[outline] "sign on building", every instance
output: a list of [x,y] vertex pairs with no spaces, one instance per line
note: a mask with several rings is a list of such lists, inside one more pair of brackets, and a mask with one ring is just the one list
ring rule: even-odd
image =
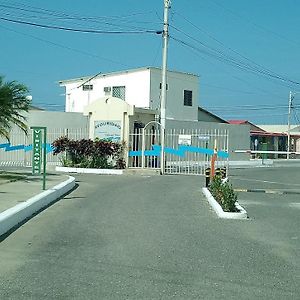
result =
[[104,121],[95,121],[94,124],[94,138],[104,139],[107,140],[115,142],[119,142],[121,139],[121,121],[106,121],[102,120]]
[[181,145],[191,145],[191,139],[192,139],[191,135],[179,135],[178,138],[178,144]]
[[210,139],[211,138],[207,135],[199,135],[198,138],[200,141],[209,141]]

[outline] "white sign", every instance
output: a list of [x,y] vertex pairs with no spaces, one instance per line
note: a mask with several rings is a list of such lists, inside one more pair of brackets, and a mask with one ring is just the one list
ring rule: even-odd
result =
[[121,121],[106,121],[102,120],[104,121],[95,121],[94,124],[94,138],[104,139],[107,140],[115,142],[119,142],[121,139]]
[[181,145],[191,145],[191,135],[179,135],[178,140],[178,144]]
[[201,135],[203,136],[199,136],[198,139],[202,141],[209,141],[210,137],[207,135]]

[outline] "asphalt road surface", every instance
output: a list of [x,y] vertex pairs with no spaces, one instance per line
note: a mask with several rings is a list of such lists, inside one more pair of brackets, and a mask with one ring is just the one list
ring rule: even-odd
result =
[[[79,187],[69,195],[35,217],[5,239],[0,245],[0,299],[300,299],[299,220],[299,195],[288,195],[253,193],[239,193],[239,199],[250,215],[250,220],[226,220],[218,219],[200,192],[205,178],[193,176],[112,176],[81,175],[76,177]],[[235,185],[242,187],[248,179],[256,180],[280,181],[284,189],[284,181],[280,174],[282,170],[272,172],[255,170],[233,170],[231,178]],[[300,181],[293,179],[295,184]]]

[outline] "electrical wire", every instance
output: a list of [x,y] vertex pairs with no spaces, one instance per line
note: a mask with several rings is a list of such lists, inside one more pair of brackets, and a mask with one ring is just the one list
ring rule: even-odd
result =
[[0,25],[0,28],[2,28],[8,31],[14,32],[15,33],[26,36],[39,41],[44,42],[53,46],[59,47],[67,50],[71,51],[87,56],[99,59],[100,60],[104,60],[118,65],[122,65],[126,67],[130,67],[130,66],[121,62],[116,61],[106,58],[102,57],[92,53],[82,50],[71,47],[55,42],[38,37],[31,34],[26,33],[15,30],[4,26]]
[[298,115],[296,111],[297,110],[293,110],[294,116],[295,119],[298,124],[300,125],[300,119],[299,121]]
[[231,119],[249,119],[249,117],[254,118],[252,117],[261,118],[268,118],[277,116],[281,116],[283,117],[288,116],[288,113],[274,114],[255,114],[245,114],[233,113],[231,114],[224,114],[220,115],[221,117],[222,118],[226,120]]
[[[126,15],[104,16],[84,16],[76,14],[71,15],[64,12],[54,10],[46,9],[41,7],[37,7],[30,5],[16,2],[12,3],[10,1],[8,2],[12,5],[0,5],[1,6],[11,8],[17,10],[22,10],[30,12],[35,12],[41,14],[49,15],[50,16],[65,17],[82,20],[80,19],[96,19],[94,20],[109,19],[109,20],[114,19],[119,20],[137,16],[142,15],[147,15],[153,13],[155,13],[155,11],[141,12],[137,12]],[[152,22],[147,22],[143,21],[139,23],[154,23]],[[16,6],[11,6],[14,5]]]
[[[88,22],[90,27],[92,22],[92,27],[96,28],[95,25],[96,24],[106,25],[110,27],[115,27],[121,29],[125,28],[124,27],[142,31],[148,30],[149,29],[130,25],[125,25],[131,22],[143,24],[154,24],[154,22],[145,22],[144,20],[141,22],[137,20],[129,20],[126,18],[141,15],[150,14],[145,12],[132,14],[125,16],[100,16],[94,17],[78,15],[79,14],[71,15],[64,12],[55,11],[22,4],[6,5],[0,4],[0,8],[1,6],[3,8],[1,13],[5,15],[7,18],[14,19],[25,22],[29,22],[28,19],[31,21],[34,19],[38,21],[47,19],[48,25],[55,25],[57,24],[48,24],[55,21],[66,22],[74,24],[81,26],[80,22],[74,23],[76,21],[87,23]],[[119,23],[121,24],[116,24],[116,22]]]
[[295,45],[299,46],[299,42],[290,39],[285,36],[278,33],[263,26],[258,24],[247,17],[243,16],[232,10],[213,0],[210,2],[212,2],[220,8],[224,10],[226,12],[238,18],[244,22],[246,22],[259,29],[267,33],[268,35],[271,34],[281,39],[289,42]]
[[[239,56],[244,60],[252,64],[258,68],[267,72],[272,73],[279,77],[283,77],[280,75],[275,73],[271,70],[259,64],[245,56],[240,53],[232,48],[227,46],[219,40],[215,38],[210,34],[202,29],[198,26],[194,24],[182,15],[176,12],[176,14],[182,18],[188,23],[198,30],[199,31],[204,33],[210,38],[219,44],[224,48],[227,49],[235,54]],[[228,56],[221,51],[213,48],[206,45],[202,42],[179,29],[173,26],[172,27],[177,31],[182,33],[193,40],[214,51],[215,51],[220,54],[226,56],[231,59],[233,59],[232,57]],[[286,79],[289,81],[291,80]]]
[[[187,42],[177,38],[173,36],[170,36],[171,39],[180,44],[197,52],[214,58],[222,62],[238,68],[242,70],[273,79],[279,80],[282,83],[286,83],[299,85],[300,83],[296,81],[279,76],[280,75],[270,73],[265,70],[260,70],[256,68],[235,60],[231,58],[225,56],[219,55],[216,53],[217,52],[204,50]],[[290,84],[287,86],[291,88]]]
[[141,34],[145,33],[156,34],[161,34],[161,31],[153,30],[132,31],[116,31],[100,30],[84,29],[68,28],[70,27],[55,26],[42,24],[17,20],[1,17],[0,16],[0,20],[3,20],[8,22],[26,25],[43,28],[60,30],[67,31],[84,33],[103,34]]
[[[232,52],[242,58],[242,59],[247,61],[247,64],[252,63],[250,64],[254,64],[257,68],[264,67],[258,64],[252,60],[248,58],[232,48],[227,46],[219,40],[217,39],[211,34],[193,23],[179,12],[175,11],[174,14],[182,19],[197,30],[198,31],[205,34],[207,36],[212,40],[220,45],[224,48]],[[282,99],[283,98],[275,94],[271,91],[267,91],[263,89],[259,86],[255,86],[255,90],[260,90],[263,94],[257,93],[253,93],[246,91],[235,90],[231,89],[230,91],[240,93],[247,94],[251,94],[262,95],[264,94],[269,96],[272,95],[273,99],[274,98]],[[224,72],[228,73],[229,76],[250,86],[254,86],[248,81],[247,81],[243,78],[235,76],[225,70],[221,70]],[[200,42],[199,39],[196,39],[188,34],[187,34],[181,30],[180,30],[182,34],[189,37],[189,38],[198,43],[202,46],[209,48],[211,48],[210,46],[205,45],[204,46],[202,41]],[[217,89],[230,90],[226,88],[214,86],[210,86]],[[172,28],[179,32],[178,28],[175,28],[177,27],[171,25],[171,29]],[[217,50],[217,53],[222,54],[223,54],[222,51]],[[275,84],[275,79],[271,79]],[[265,69],[271,72],[273,72],[271,70],[267,69]],[[291,85],[288,85],[288,86],[291,90]],[[201,55],[202,60],[205,59]],[[284,84],[280,84],[286,86],[285,82]],[[211,50],[216,51],[213,48]],[[204,82],[202,85],[205,86]],[[198,54],[197,52],[196,55]]]

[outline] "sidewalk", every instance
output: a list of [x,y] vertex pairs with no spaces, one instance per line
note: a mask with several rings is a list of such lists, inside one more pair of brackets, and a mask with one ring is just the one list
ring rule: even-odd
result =
[[[44,207],[48,205],[72,189],[75,185],[75,178],[62,174],[48,173],[46,179],[46,190],[42,190],[42,176],[32,176],[29,170],[21,169],[19,170],[9,170],[9,176],[0,176],[0,236],[15,227],[20,223],[27,219]],[[0,175],[3,175],[1,171],[4,171],[0,169]],[[8,172],[7,168],[4,172]]]

